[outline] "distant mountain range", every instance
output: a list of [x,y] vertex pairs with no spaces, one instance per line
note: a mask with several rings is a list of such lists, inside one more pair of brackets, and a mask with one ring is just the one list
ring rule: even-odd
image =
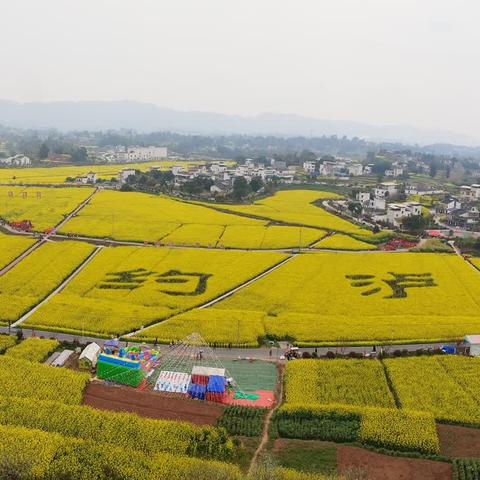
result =
[[79,130],[89,130],[132,129],[140,132],[167,131],[180,133],[209,135],[230,134],[293,136],[312,136],[333,135],[362,138],[380,142],[400,142],[410,144],[428,145],[437,143],[476,146],[480,142],[465,135],[445,131],[425,130],[403,125],[375,126],[356,122],[327,120],[288,114],[263,113],[253,116],[243,116],[191,111],[180,111],[164,108],[151,104],[132,101],[35,102],[31,103],[22,103],[0,100],[0,124],[16,128],[31,129],[43,129],[54,128],[62,131]]

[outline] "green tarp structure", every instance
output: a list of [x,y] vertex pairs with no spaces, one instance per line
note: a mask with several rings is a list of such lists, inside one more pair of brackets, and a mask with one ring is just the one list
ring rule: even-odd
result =
[[136,387],[140,385],[144,378],[144,374],[142,370],[133,370],[122,366],[109,364],[102,362],[97,362],[97,377],[100,379],[110,381],[114,383]]

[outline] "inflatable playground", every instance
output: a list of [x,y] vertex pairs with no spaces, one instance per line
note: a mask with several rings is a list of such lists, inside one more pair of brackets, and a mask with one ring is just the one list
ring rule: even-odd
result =
[[135,387],[139,387],[153,373],[159,362],[160,356],[160,352],[145,346],[135,346],[120,348],[118,340],[111,340],[104,343],[104,351],[98,356],[97,367],[97,378],[110,382]]
[[[211,349],[198,334],[192,334],[182,342],[173,346],[165,347],[161,355],[159,350],[152,349],[147,346],[134,346],[121,348],[117,340],[106,341],[104,351],[99,355],[97,365],[97,378],[112,383],[126,385],[143,390],[147,388],[163,395],[173,395],[197,401],[215,402],[223,404],[270,408],[274,405],[275,378],[266,390],[259,385],[253,384],[249,377],[257,378],[258,374],[254,366],[243,364],[243,371],[233,362],[229,362],[229,368],[233,370],[233,376]],[[235,378],[235,372],[242,379],[243,389]]]

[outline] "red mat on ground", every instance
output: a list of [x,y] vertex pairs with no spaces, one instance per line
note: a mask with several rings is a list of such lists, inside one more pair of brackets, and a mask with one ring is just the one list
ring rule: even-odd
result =
[[260,408],[273,408],[275,401],[275,396],[273,391],[257,390],[258,391],[248,393],[254,393],[260,396],[258,399],[254,401],[242,399],[241,401],[240,399],[234,400],[235,392],[229,392],[224,398],[222,403],[229,405],[234,405],[255,407]]

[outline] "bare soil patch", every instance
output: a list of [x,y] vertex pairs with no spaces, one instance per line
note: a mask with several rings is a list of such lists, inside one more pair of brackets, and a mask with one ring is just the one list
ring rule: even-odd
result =
[[337,447],[337,466],[339,474],[346,474],[350,472],[355,472],[359,478],[364,478],[370,480],[451,480],[452,476],[452,469],[451,464],[428,460],[416,459],[401,457],[393,457],[379,454],[355,447],[343,446]]
[[156,419],[165,419],[188,422],[199,425],[215,425],[225,408],[223,405],[156,393],[151,391],[144,391],[122,386],[110,386],[103,383],[94,381],[88,385],[82,403],[97,409],[124,412],[135,413],[141,416]]
[[470,428],[459,426],[445,425],[437,424],[437,431],[439,436],[440,442],[441,453],[446,456],[454,458],[480,458],[480,429]]

